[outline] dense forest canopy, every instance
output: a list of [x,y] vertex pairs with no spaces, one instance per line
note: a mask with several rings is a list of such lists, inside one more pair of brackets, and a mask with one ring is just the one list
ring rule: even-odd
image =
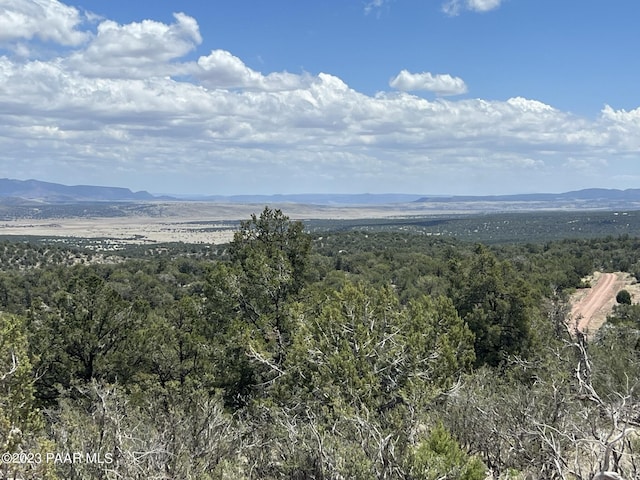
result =
[[[467,479],[590,479],[598,471],[613,470],[628,478],[640,477],[640,309],[626,294],[593,341],[568,329],[569,293],[585,286],[583,278],[594,271],[623,271],[640,276],[640,239],[628,235],[486,245],[416,232],[327,229],[311,233],[279,210],[267,209],[241,223],[230,246],[186,245],[147,246],[108,255],[46,242],[0,241],[0,454],[0,478],[131,479]],[[47,455],[81,452],[82,458]]]

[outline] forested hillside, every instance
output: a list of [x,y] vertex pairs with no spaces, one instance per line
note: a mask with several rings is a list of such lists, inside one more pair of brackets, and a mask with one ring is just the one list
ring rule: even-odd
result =
[[145,246],[110,257],[45,243],[1,242],[0,252],[0,478],[37,479],[461,479],[590,479],[601,470],[618,471],[625,479],[640,478],[640,308],[625,299],[591,342],[567,328],[570,295],[592,271],[625,271],[640,277],[640,239],[625,236],[532,243],[485,245],[413,233],[352,231],[305,233],[302,223],[289,220],[281,211],[268,209],[241,224],[231,244],[224,247],[169,245],[163,248]]

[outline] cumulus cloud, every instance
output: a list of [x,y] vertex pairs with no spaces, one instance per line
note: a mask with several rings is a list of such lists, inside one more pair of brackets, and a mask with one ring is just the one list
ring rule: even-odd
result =
[[443,96],[465,94],[468,90],[464,81],[458,77],[453,77],[447,74],[440,74],[434,75],[428,72],[416,73],[411,73],[406,70],[402,70],[397,76],[390,80],[389,85],[393,88],[403,91],[430,91],[438,95]]
[[[139,178],[137,187],[177,191],[214,192],[217,185],[228,193],[255,191],[316,190],[366,191],[379,184],[380,189],[425,192],[434,184],[443,193],[452,193],[454,180],[490,170],[502,179],[516,179],[520,175],[533,182],[536,174],[541,184],[559,176],[548,172],[581,165],[590,167],[590,176],[604,167],[599,160],[636,162],[640,144],[640,109],[627,111],[605,107],[599,117],[592,120],[569,114],[537,100],[519,97],[503,100],[423,98],[405,92],[423,89],[443,96],[466,92],[463,80],[447,75],[401,72],[389,83],[396,91],[367,94],[357,91],[335,75],[256,71],[231,52],[216,49],[192,62],[182,62],[182,57],[202,41],[196,20],[179,13],[171,24],[149,21],[120,25],[104,19],[90,38],[46,61],[0,55],[0,169],[51,180],[52,174],[121,185],[124,179]],[[170,72],[182,72],[186,76],[172,77]]]
[[309,77],[305,75],[297,75],[284,72],[277,72],[265,75],[246,66],[242,60],[225,50],[214,50],[207,56],[201,56],[197,62],[199,69],[193,73],[202,81],[203,85],[213,88],[239,88],[272,91],[297,89],[309,84]]
[[88,39],[88,33],[78,30],[83,21],[83,17],[77,9],[63,4],[55,0],[0,0],[0,45],[23,40],[29,40],[36,38],[48,42],[54,42],[61,45],[72,46],[80,45]]
[[485,12],[496,9],[501,6],[504,0],[448,0],[443,4],[442,8],[445,13],[452,16],[458,15],[461,11],[466,10],[477,12]]
[[623,124],[633,124],[640,127],[640,108],[628,111],[626,110],[616,110],[606,104],[601,113],[603,118],[612,122]]
[[97,76],[128,78],[147,77],[151,75],[174,74],[184,73],[187,69],[185,65],[168,64],[173,60],[184,56],[202,42],[197,22],[193,18],[181,13],[174,13],[175,23],[169,25],[151,20],[120,25],[110,20],[103,21],[98,25],[96,35],[84,50],[76,52],[68,59],[70,66],[88,75]]

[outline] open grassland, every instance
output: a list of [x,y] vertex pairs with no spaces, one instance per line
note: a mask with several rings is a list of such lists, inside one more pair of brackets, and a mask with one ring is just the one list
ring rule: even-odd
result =
[[[438,210],[429,204],[397,204],[381,206],[339,206],[283,204],[270,206],[280,209],[291,218],[304,221],[307,231],[320,234],[325,231],[397,231],[429,236],[453,237],[465,241],[488,243],[523,242],[541,242],[566,238],[588,238],[625,235],[640,236],[640,211],[574,211],[484,212],[458,210],[459,206],[453,205],[447,210]],[[95,248],[109,249],[128,244],[149,244],[179,242],[194,244],[222,244],[230,241],[240,220],[261,212],[265,205],[251,204],[228,204],[197,202],[175,202],[171,203],[110,203],[78,205],[6,206],[0,208],[0,237],[12,237],[82,239],[89,239]]]

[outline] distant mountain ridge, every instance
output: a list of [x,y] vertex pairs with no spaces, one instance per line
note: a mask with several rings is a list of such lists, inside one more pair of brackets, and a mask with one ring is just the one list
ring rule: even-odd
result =
[[83,185],[70,186],[36,180],[18,180],[3,178],[0,182],[0,203],[7,205],[63,204],[93,202],[178,201],[196,201],[222,203],[251,204],[280,204],[284,203],[335,206],[367,206],[401,204],[452,204],[463,205],[465,209],[478,209],[471,204],[489,204],[501,209],[522,208],[517,205],[529,205],[533,208],[545,208],[549,206],[561,207],[574,204],[579,208],[616,208],[622,205],[640,209],[640,189],[619,190],[615,189],[593,188],[561,193],[539,193],[504,195],[477,195],[423,196],[415,194],[397,194],[391,193],[375,194],[294,194],[256,195],[154,195],[146,191],[134,192],[127,188],[118,187]]
[[414,201],[419,202],[442,203],[459,202],[546,202],[589,201],[601,200],[612,201],[631,201],[635,202],[640,201],[640,189],[628,189],[624,190],[596,188],[591,188],[561,193],[541,193],[523,194],[503,195],[469,196],[462,195],[456,196],[425,196]]
[[30,203],[36,202],[49,203],[103,202],[116,201],[136,201],[153,200],[158,198],[145,191],[133,192],[128,188],[84,185],[68,186],[60,184],[35,180],[18,180],[3,178],[0,182],[0,197],[4,203],[19,203],[23,201]]

